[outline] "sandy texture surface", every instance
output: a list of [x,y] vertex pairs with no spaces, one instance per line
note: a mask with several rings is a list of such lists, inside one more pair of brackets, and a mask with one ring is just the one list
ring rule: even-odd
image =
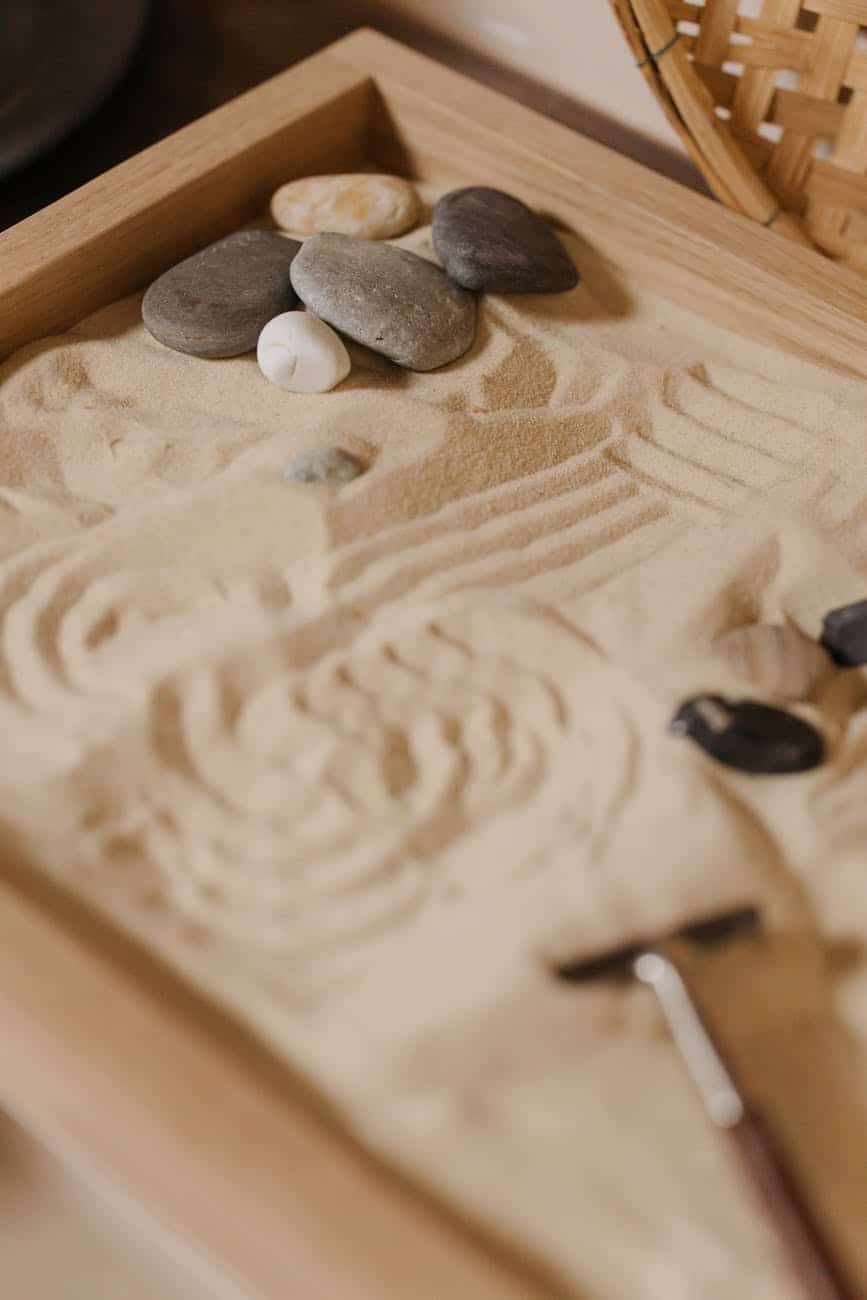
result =
[[[829,737],[829,764],[806,776],[756,779],[721,770],[665,729],[677,701],[698,688],[748,694],[707,656],[713,635],[756,618],[788,618],[813,635],[826,608],[867,591],[867,468],[864,389],[739,340],[657,300],[633,295],[586,247],[570,241],[585,282],[562,297],[484,300],[474,350],[444,371],[414,376],[358,352],[350,380],[326,396],[296,396],[267,385],[251,357],[212,363],[169,352],[143,333],[136,298],[15,355],[0,371],[0,725],[5,745],[0,813],[55,878],[108,913],[258,1031],[335,1101],[357,1133],[588,1300],[777,1300],[786,1293],[774,1248],[707,1127],[648,997],[637,990],[564,988],[549,977],[550,962],[736,901],[763,903],[772,932],[766,943],[710,959],[695,973],[865,1286],[867,1282],[865,839],[867,832],[867,695],[861,672],[835,675],[803,713]],[[336,443],[365,461],[367,473],[338,490],[285,481],[282,471],[301,450]],[[433,256],[426,228],[399,242]]]

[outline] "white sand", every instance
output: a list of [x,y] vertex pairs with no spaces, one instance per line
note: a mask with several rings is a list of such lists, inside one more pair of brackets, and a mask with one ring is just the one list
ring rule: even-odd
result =
[[[867,871],[867,693],[861,672],[835,676],[816,703],[800,709],[828,733],[831,762],[804,776],[756,780],[719,769],[665,727],[679,698],[701,688],[747,693],[706,657],[711,636],[750,619],[789,617],[812,635],[828,606],[867,594],[867,395],[863,388],[740,340],[658,300],[629,294],[587,248],[573,244],[585,283],[563,297],[485,300],[473,353],[438,374],[411,375],[364,355],[346,384],[322,397],[286,394],[263,381],[253,357],[212,363],[171,353],[143,333],[135,299],[99,312],[69,334],[25,348],[0,370],[0,720],[8,757],[0,784],[0,814],[55,879],[98,905],[260,1033],[339,1104],[354,1131],[589,1300],[780,1300],[785,1291],[774,1248],[709,1129],[645,993],[562,988],[548,978],[547,962],[736,901],[763,902],[775,934],[765,947],[715,959],[696,975],[743,1055],[748,1082],[768,1105],[866,1287]],[[364,459],[369,472],[337,491],[286,482],[282,470],[301,449],[336,443]],[[431,254],[425,229],[399,242]]]

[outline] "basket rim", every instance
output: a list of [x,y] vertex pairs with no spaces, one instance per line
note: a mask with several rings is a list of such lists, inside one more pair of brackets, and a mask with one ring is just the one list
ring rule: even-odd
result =
[[[639,9],[657,2],[663,19],[660,27],[666,28],[666,39],[652,51],[633,0],[609,0],[610,6],[626,40],[635,62],[693,162],[697,166],[715,197],[730,208],[828,256],[799,215],[784,208],[775,194],[764,183],[728,123],[707,108],[712,104],[708,90],[691,61],[683,55],[676,26],[663,0],[638,0]],[[705,139],[723,144],[722,155],[730,164],[724,178],[709,151],[688,124],[697,113],[701,115],[708,130],[704,132]],[[677,61],[677,77],[667,73]],[[678,91],[686,97],[679,103]],[[764,210],[756,207],[763,199]]]

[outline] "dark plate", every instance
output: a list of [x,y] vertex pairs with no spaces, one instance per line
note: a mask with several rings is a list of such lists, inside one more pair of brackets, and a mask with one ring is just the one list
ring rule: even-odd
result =
[[119,81],[141,36],[150,0],[0,0],[0,176],[9,174],[52,146],[97,108]]

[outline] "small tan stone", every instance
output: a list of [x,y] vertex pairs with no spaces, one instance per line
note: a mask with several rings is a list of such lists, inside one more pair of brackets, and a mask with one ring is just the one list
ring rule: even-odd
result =
[[326,232],[340,233],[364,239],[383,239],[395,237],[409,230],[418,220],[420,213],[419,199],[412,185],[403,179],[388,175],[359,173],[316,176],[292,181],[279,188],[271,198],[271,215],[278,226],[297,235],[310,235]]

